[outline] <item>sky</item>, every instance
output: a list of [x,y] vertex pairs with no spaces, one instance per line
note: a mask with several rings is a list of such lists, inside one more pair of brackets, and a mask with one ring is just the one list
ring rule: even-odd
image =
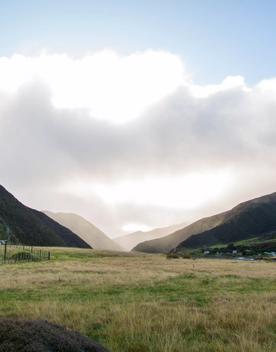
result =
[[91,0],[43,1],[0,1],[0,182],[28,205],[40,209],[74,212],[86,217],[112,237],[129,231],[144,230],[179,223],[188,223],[201,217],[225,210],[241,201],[275,191],[276,89],[275,43],[276,3],[272,1],[239,0],[227,1],[95,1]]

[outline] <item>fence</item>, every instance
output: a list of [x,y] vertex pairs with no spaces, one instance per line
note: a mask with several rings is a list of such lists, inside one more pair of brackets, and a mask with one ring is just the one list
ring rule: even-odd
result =
[[51,258],[51,252],[38,248],[30,246],[18,245],[12,245],[4,241],[0,241],[0,264],[16,263],[21,262],[30,262],[50,260]]

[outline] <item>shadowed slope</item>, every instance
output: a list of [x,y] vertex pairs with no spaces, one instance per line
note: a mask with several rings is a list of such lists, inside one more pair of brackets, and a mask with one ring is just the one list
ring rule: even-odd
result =
[[9,229],[11,234],[11,241],[15,243],[19,242],[26,245],[43,246],[56,246],[88,248],[91,247],[74,233],[65,227],[59,224],[41,212],[28,207],[19,202],[12,194],[7,191],[4,187],[0,186],[0,223]]
[[225,244],[252,238],[257,236],[261,238],[265,239],[267,234],[271,236],[271,232],[276,230],[276,193],[271,194],[242,203],[227,212],[222,222],[212,229],[205,231],[201,231],[187,239],[177,246],[177,250],[182,250],[186,248],[198,248],[220,244]]

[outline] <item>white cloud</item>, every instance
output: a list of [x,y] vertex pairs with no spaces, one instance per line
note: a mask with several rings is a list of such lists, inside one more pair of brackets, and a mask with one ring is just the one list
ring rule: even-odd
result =
[[202,98],[206,98],[212,95],[217,93],[229,91],[230,90],[239,89],[242,91],[249,92],[250,90],[251,89],[246,86],[244,78],[241,76],[228,76],[219,84],[214,84],[202,86],[194,84],[188,84],[188,86],[190,90],[195,97]]
[[[0,182],[28,204],[37,208],[77,212],[89,218],[109,233],[118,235],[125,224],[137,224],[152,227],[185,222],[225,209],[241,200],[274,191],[276,174],[276,79],[265,80],[254,86],[248,86],[242,76],[228,77],[221,83],[201,86],[192,81],[180,58],[169,53],[148,51],[126,56],[120,56],[113,52],[105,51],[77,59],[64,55],[42,55],[38,57],[27,57],[16,55],[10,58],[0,58]],[[128,123],[116,125],[109,123],[127,121]]]
[[96,118],[109,120],[116,123],[130,120],[137,117],[145,111],[152,105],[177,89],[187,79],[183,62],[178,56],[162,51],[151,51],[139,52],[126,56],[121,56],[110,50],[106,50],[87,55],[81,58],[72,58],[65,54],[51,55],[44,53],[36,57],[28,57],[21,55],[15,55],[10,58],[0,57],[0,90],[7,92],[15,92],[22,85],[35,80],[42,80],[50,89],[54,106],[59,108],[82,109],[88,109],[91,115]]

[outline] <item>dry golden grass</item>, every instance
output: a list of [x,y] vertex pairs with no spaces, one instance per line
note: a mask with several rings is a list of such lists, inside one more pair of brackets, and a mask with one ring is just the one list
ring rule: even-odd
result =
[[226,260],[168,260],[162,255],[130,255],[99,252],[88,250],[53,250],[55,259],[49,262],[34,263],[0,266],[0,315],[46,319],[79,331],[106,345],[112,352],[167,352],[204,351],[221,352],[240,351],[247,352],[276,351],[276,263],[256,262],[241,262]]

